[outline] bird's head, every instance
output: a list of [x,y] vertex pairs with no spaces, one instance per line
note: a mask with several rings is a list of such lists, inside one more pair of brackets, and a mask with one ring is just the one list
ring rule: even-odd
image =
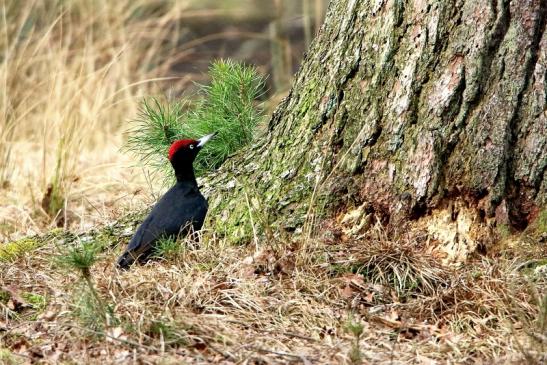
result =
[[169,149],[168,154],[168,158],[173,166],[174,167],[186,165],[190,164],[191,165],[198,153],[208,141],[212,139],[217,133],[216,132],[205,136],[197,140],[190,139],[186,139],[178,140],[172,143]]

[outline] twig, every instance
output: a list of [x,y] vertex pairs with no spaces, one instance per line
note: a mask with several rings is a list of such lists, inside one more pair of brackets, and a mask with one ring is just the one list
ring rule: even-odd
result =
[[[131,340],[118,338],[110,335],[106,333],[75,325],[64,323],[61,325],[69,327],[86,331],[94,334],[101,335],[116,341],[138,348],[146,349],[146,350],[157,353],[161,353],[161,350],[154,347],[142,344]],[[237,360],[232,354],[226,353],[212,345],[208,341],[201,339],[204,343],[214,351],[218,353],[224,357],[233,361]],[[183,356],[187,356],[188,354],[175,350],[173,351],[178,355]]]
[[[313,342],[317,342],[317,339],[296,333],[288,332],[281,333],[289,337],[297,338],[310,341]],[[235,320],[226,320],[226,322],[240,325],[247,329],[248,327],[249,329],[249,324],[247,324],[243,322]],[[279,334],[279,331],[277,331],[262,329],[261,332],[269,333],[274,334]]]
[[232,360],[233,361],[237,361],[237,358],[233,355],[227,352],[225,352],[219,349],[215,346],[213,346],[210,342],[206,341],[204,341],[206,345],[216,352],[228,359]]
[[276,351],[258,347],[252,347],[255,351],[260,352],[275,354],[275,355],[288,357],[295,358],[300,360],[306,365],[307,365],[311,364],[308,359],[304,356],[280,351]]
[[518,264],[514,270],[515,271],[519,271],[523,269],[523,268],[527,268],[537,263],[539,263],[543,260],[541,259],[532,259]]
[[76,325],[66,323],[62,323],[61,326],[69,327],[75,329],[83,330],[97,335],[101,335],[116,341],[138,348],[140,348],[155,352],[159,352],[159,350],[153,347],[136,342],[131,340],[119,338],[115,337],[104,332],[94,330]]

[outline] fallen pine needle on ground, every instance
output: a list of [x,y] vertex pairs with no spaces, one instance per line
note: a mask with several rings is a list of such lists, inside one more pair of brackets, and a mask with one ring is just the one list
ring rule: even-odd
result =
[[[298,239],[284,244],[262,241],[256,245],[232,246],[207,231],[199,244],[182,240],[161,254],[165,257],[121,273],[114,268],[115,259],[127,241],[138,218],[128,217],[118,223],[80,234],[57,230],[39,238],[29,251],[18,253],[2,263],[0,271],[1,292],[0,297],[0,362],[9,364],[42,363],[183,363],[267,364],[274,363],[330,364],[387,363],[398,364],[489,363],[495,360],[502,363],[541,363],[545,361],[546,329],[546,280],[544,260],[514,257],[477,257],[461,267],[449,268],[438,265],[434,257],[427,254],[420,240],[406,237],[393,240],[372,230],[358,241],[347,242],[317,239],[313,247]],[[86,256],[70,256],[81,268],[89,264],[89,273],[59,264],[59,257],[85,252],[86,247],[92,247],[93,260],[85,261]]]

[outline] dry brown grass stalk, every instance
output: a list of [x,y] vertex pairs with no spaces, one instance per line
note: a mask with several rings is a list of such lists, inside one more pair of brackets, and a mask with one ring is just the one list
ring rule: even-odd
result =
[[[82,215],[90,216],[91,206],[105,200],[96,199],[79,210],[82,197],[95,195],[103,197],[101,191],[111,191],[111,187],[128,178],[128,174],[104,175],[115,170],[108,166],[128,163],[128,159],[120,159],[118,149],[121,145],[123,125],[129,116],[135,114],[140,97],[158,93],[163,83],[174,78],[165,76],[172,58],[168,53],[165,43],[173,36],[164,25],[177,18],[182,4],[175,5],[163,4],[161,16],[140,19],[134,15],[143,10],[143,3],[131,1],[102,2],[94,8],[90,3],[83,1],[72,2],[25,0],[23,5],[19,2],[2,2],[0,25],[0,48],[7,50],[0,66],[0,79],[2,83],[0,103],[0,137],[2,141],[0,171],[6,194],[2,194],[0,205],[5,206],[12,204],[25,212],[0,210],[0,219],[9,230],[0,230],[0,241],[16,234],[32,233],[24,215],[39,226],[53,221],[66,226],[69,220],[82,222]],[[149,63],[157,66],[143,68]]]
[[[400,365],[409,361],[438,363],[503,361],[507,362],[542,361],[542,304],[538,297],[545,292],[545,279],[516,271],[517,261],[481,259],[455,270],[443,268],[421,251],[418,237],[389,242],[384,234],[372,231],[360,244],[334,243],[318,239],[313,248],[314,264],[298,262],[297,258],[307,246],[298,244],[284,253],[276,252],[259,236],[258,253],[255,246],[231,246],[207,231],[200,245],[182,239],[184,256],[156,261],[121,272],[114,270],[114,261],[124,243],[116,234],[95,233],[94,239],[104,239],[106,249],[91,271],[98,294],[112,310],[113,320],[104,327],[88,327],[70,294],[77,289],[78,276],[52,264],[53,242],[47,242],[37,250],[0,269],[0,281],[20,293],[31,292],[47,297],[47,309],[35,310],[19,304],[10,312],[4,311],[2,342],[9,351],[30,356],[43,356],[50,362],[70,358],[79,362],[129,362],[135,357],[145,362],[180,361],[231,363],[273,362],[348,363],[356,358],[349,350],[356,344],[354,335],[347,331],[349,321],[364,328],[357,341],[362,363],[392,362]],[[417,281],[420,285],[396,286],[406,281],[392,281],[397,272],[409,282]],[[10,303],[2,302],[2,308],[8,308]]]
[[[177,98],[196,81],[204,81],[202,72],[212,58],[234,55],[260,58],[262,71],[269,67],[262,54],[269,41],[276,46],[278,41],[252,24],[273,21],[273,6],[253,7],[254,1],[244,3],[158,0],[87,1],[35,0],[8,1],[2,0],[0,4],[0,165],[0,243],[47,230],[54,226],[85,228],[103,220],[116,217],[119,210],[129,205],[134,208],[143,206],[152,199],[139,192],[149,190],[141,171],[130,168],[138,162],[118,152],[125,139],[123,132],[128,129],[126,122],[136,116],[138,105],[144,96],[168,94],[168,98]],[[320,0],[313,7],[316,26],[322,19],[324,10]],[[218,45],[242,39],[242,50],[232,49],[228,55],[225,46]],[[285,26],[301,17],[288,12],[284,19],[276,19]],[[301,10],[299,5],[285,0],[284,4]],[[191,35],[197,26],[201,32]],[[280,72],[293,72],[284,68]]]
[[[163,92],[168,80],[175,95],[193,79],[169,74],[170,69],[205,43],[227,35],[216,34],[202,37],[183,47],[174,47],[179,30],[177,21],[214,14],[201,9],[185,14],[187,1],[159,1],[156,11],[146,1],[0,1],[0,49],[5,50],[0,67],[0,190],[0,242],[47,230],[57,217],[63,217],[65,226],[88,232],[80,235],[54,230],[46,237],[31,239],[33,249],[0,262],[0,363],[132,363],[263,363],[344,364],[353,362],[402,364],[415,363],[542,363],[546,361],[547,286],[545,275],[535,271],[544,261],[545,254],[538,242],[527,240],[525,253],[516,248],[507,256],[479,257],[457,268],[444,268],[429,248],[427,238],[415,232],[405,236],[389,235],[377,225],[357,238],[321,238],[314,234],[321,223],[315,210],[310,208],[301,239],[269,227],[267,214],[248,197],[255,231],[253,246],[231,246],[212,232],[205,232],[200,244],[181,239],[181,249],[161,260],[123,272],[114,270],[114,262],[140,217],[129,218],[123,225],[108,225],[90,232],[89,228],[145,207],[154,198],[141,193],[147,182],[138,179],[143,173],[122,168],[132,162],[117,151],[122,142],[123,121],[136,112],[139,97]],[[99,240],[104,250],[89,272],[96,293],[108,311],[108,319],[97,325],[87,320],[98,314],[81,288],[79,274],[58,266],[53,259],[61,246]],[[56,209],[42,209],[43,196],[49,184],[55,185],[59,196]],[[358,336],[347,331],[349,322],[363,331]],[[322,1],[314,1],[314,10],[322,9]],[[351,347],[357,348],[360,356],[352,356]],[[315,193],[310,206],[316,206]]]

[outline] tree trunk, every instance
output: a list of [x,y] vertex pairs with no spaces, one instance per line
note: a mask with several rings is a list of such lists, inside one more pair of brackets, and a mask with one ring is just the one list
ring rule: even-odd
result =
[[522,230],[546,209],[547,197],[547,123],[546,100],[547,40],[545,34],[546,0],[498,1],[471,0],[449,1],[379,1],[339,0],[331,2],[324,25],[309,49],[288,96],[280,104],[270,120],[267,133],[254,146],[229,159],[218,174],[207,179],[206,188],[210,196],[210,216],[217,232],[223,232],[236,241],[250,239],[260,227],[273,225],[290,231],[313,228],[318,219],[336,218],[355,227],[375,215],[391,228],[408,224],[425,229],[447,247],[458,240],[466,243],[453,254],[460,256],[472,251],[498,228]]

